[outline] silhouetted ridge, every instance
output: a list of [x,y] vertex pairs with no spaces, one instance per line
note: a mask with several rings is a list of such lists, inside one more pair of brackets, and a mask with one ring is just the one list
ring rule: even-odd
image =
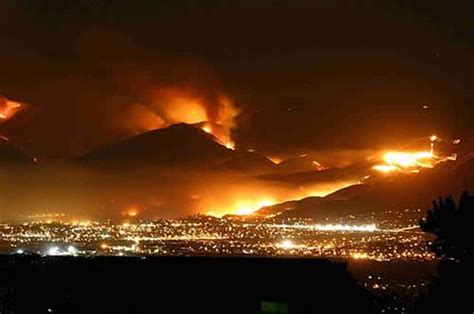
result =
[[182,123],[170,126],[166,128],[154,130],[123,141],[100,148],[83,156],[81,160],[89,163],[93,163],[113,165],[117,163],[121,164],[125,163],[131,165],[151,164],[169,167],[174,166],[180,167],[187,166],[200,168],[222,166],[238,169],[248,169],[262,167],[268,167],[273,164],[267,159],[254,153],[230,150],[218,143],[213,136],[194,126]]

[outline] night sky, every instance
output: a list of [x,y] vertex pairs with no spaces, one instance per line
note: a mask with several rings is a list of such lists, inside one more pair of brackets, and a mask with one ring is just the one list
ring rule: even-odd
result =
[[[447,138],[464,138],[472,134],[474,90],[474,3],[470,1],[123,1],[16,1],[0,1],[0,95],[28,104],[26,110],[0,127],[0,131],[37,155],[48,157],[67,157],[80,155],[93,148],[143,131],[148,115],[140,110],[148,107],[156,86],[179,86],[212,104],[222,91],[231,98],[240,111],[237,126],[232,133],[239,148],[254,148],[267,154],[297,153],[312,150],[372,149],[401,146],[408,141],[435,133]],[[138,102],[142,109],[132,109]]]

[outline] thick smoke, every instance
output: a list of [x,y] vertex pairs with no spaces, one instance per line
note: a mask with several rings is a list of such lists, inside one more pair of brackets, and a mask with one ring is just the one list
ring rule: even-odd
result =
[[[36,68],[32,68],[28,74],[29,79],[19,84],[0,81],[0,92],[6,91],[10,95],[22,95],[20,100],[31,104],[31,108],[20,117],[14,119],[2,127],[4,133],[30,151],[46,157],[68,157],[80,155],[92,149],[114,141],[173,124],[183,122],[192,124],[207,121],[213,126],[212,133],[223,143],[231,142],[231,132],[235,125],[235,119],[238,112],[229,97],[223,90],[218,77],[208,65],[198,60],[187,57],[152,54],[134,45],[129,39],[114,31],[94,28],[80,31],[73,45],[73,59],[69,62],[59,59],[35,60]],[[19,64],[23,62],[22,58],[18,56],[9,61]],[[1,58],[0,65],[10,66]],[[26,72],[18,75],[26,77]]]

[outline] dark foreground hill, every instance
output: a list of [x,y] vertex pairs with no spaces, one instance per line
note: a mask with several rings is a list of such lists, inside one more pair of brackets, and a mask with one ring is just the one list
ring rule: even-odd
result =
[[169,257],[125,258],[104,257],[86,258],[2,256],[0,260],[0,292],[3,286],[3,313],[222,313],[250,314],[261,313],[370,313],[374,304],[371,294],[359,286],[346,269],[346,264],[314,259],[221,258],[199,257]]

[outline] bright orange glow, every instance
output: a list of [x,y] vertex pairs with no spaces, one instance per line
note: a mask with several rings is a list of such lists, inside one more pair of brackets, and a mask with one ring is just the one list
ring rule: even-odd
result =
[[370,257],[367,253],[363,252],[355,252],[351,253],[350,257],[354,259],[369,259]]
[[372,169],[382,172],[386,172],[384,173],[395,171],[399,169],[395,166],[391,165],[376,165],[372,167],[374,168]]
[[275,164],[279,164],[285,159],[275,156],[268,156],[267,159],[268,159],[274,163]]
[[374,166],[373,169],[379,171],[387,173],[387,172],[402,171],[414,172],[418,172],[420,168],[433,168],[437,161],[436,157],[434,156],[433,152],[429,151],[421,151],[419,152],[388,152],[383,155],[382,159],[384,162],[384,164]]
[[291,191],[269,188],[262,186],[254,186],[250,189],[235,188],[234,192],[221,198],[210,201],[203,200],[201,212],[211,216],[220,217],[227,215],[266,215],[258,212],[261,208],[278,204],[290,200],[297,200],[314,196],[325,196],[338,190],[355,184],[359,184],[359,181],[340,181],[324,183],[320,183],[312,185],[300,187]]
[[316,171],[321,171],[325,170],[325,167],[323,165],[316,161],[312,161],[312,165],[315,167]]
[[449,156],[445,157],[437,156],[434,151],[434,143],[440,139],[435,135],[430,136],[430,150],[428,151],[407,152],[397,151],[392,151],[384,153],[382,157],[383,164],[375,165],[372,169],[382,172],[387,173],[398,171],[405,172],[417,173],[424,168],[432,168],[439,163],[450,160],[456,160],[456,155]]
[[235,143],[231,141],[224,144],[224,145],[227,149],[234,150],[235,150]]
[[201,129],[207,133],[212,134],[212,129],[211,127],[206,125],[207,126],[203,126]]
[[244,201],[240,201],[236,202],[236,209],[235,214],[240,215],[250,215],[254,213],[257,210],[263,207],[270,206],[275,204],[275,201],[271,199],[262,199],[255,202]]
[[182,96],[178,96],[170,100],[169,104],[165,110],[167,120],[176,123],[180,123],[182,122],[190,124],[206,121],[208,118],[204,107],[198,99],[188,98]]
[[154,103],[153,108],[156,108],[157,113],[164,122],[163,125],[154,123],[153,128],[159,128],[178,123],[197,124],[201,129],[207,133],[212,134],[217,142],[229,149],[235,149],[235,144],[231,137],[232,130],[235,128],[236,124],[235,120],[239,112],[229,97],[221,93],[212,104],[208,103],[205,98],[194,91],[173,87],[162,88],[153,92]]
[[0,97],[0,123],[6,121],[10,119],[16,114],[20,111],[22,110],[23,106],[21,103],[9,100],[1,96]]
[[404,168],[415,167],[429,168],[433,167],[432,160],[434,156],[432,152],[421,151],[423,152],[410,152],[412,153],[404,152],[389,152],[383,155],[383,159],[387,164],[392,166]]
[[139,208],[135,206],[133,206],[129,208],[122,212],[122,216],[130,217],[131,218],[136,217],[139,213]]
[[206,121],[206,122],[201,123],[201,124],[200,128],[205,132],[214,136],[216,141],[220,144],[224,146],[228,149],[235,150],[235,143],[231,140],[230,136],[231,135],[226,133],[225,128],[219,125],[216,125]]
[[253,200],[238,200],[234,202],[233,206],[229,209],[217,211],[210,211],[206,214],[217,217],[221,217],[228,214],[233,215],[240,215],[244,216],[253,214],[262,207],[271,206],[277,203],[275,200],[268,198]]

